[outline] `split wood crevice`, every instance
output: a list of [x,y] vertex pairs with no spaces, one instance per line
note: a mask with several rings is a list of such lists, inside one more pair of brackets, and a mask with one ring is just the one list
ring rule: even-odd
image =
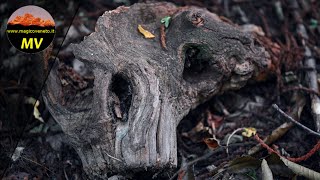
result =
[[[71,91],[63,91],[63,85],[58,67],[54,67],[50,74],[43,94],[46,105],[55,119],[61,126],[70,144],[75,148],[81,159],[86,173],[93,177],[105,177],[110,173],[123,173],[148,169],[160,169],[173,167],[177,166],[177,151],[176,128],[179,122],[188,112],[214,95],[232,89],[237,89],[245,85],[247,80],[266,67],[268,54],[262,46],[257,44],[252,34],[244,32],[237,28],[220,20],[218,16],[204,9],[193,7],[187,7],[179,8],[170,3],[156,3],[142,4],[138,3],[130,7],[120,7],[112,11],[106,12],[98,19],[95,32],[88,36],[79,44],[72,44],[73,53],[76,58],[84,62],[93,72],[94,80],[79,88],[77,93],[72,97],[62,101],[62,97],[72,96],[64,93]],[[169,27],[165,31],[167,49],[162,49],[160,41],[160,20],[166,16],[172,17]],[[145,39],[137,30],[138,25],[155,34],[156,38],[152,39]]]

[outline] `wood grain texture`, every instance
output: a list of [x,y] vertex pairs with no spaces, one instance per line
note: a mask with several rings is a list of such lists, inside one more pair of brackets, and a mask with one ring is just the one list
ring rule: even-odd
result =
[[[192,7],[177,7],[170,3],[155,3],[143,4],[139,3],[129,7],[120,7],[112,11],[105,12],[97,22],[95,32],[88,36],[79,44],[72,44],[74,56],[92,69],[95,77],[92,92],[78,97],[76,101],[68,105],[61,105],[60,95],[62,87],[56,66],[51,72],[43,95],[46,103],[52,115],[60,125],[68,138],[68,142],[76,149],[82,161],[85,171],[93,178],[97,177],[106,178],[108,172],[121,173],[146,169],[160,169],[173,167],[177,166],[177,152],[176,127],[181,119],[191,110],[214,95],[230,89],[237,89],[245,85],[248,79],[265,67],[267,63],[267,54],[263,48],[255,44],[253,36],[221,21],[218,16],[203,9]],[[165,31],[167,49],[161,47],[160,36],[160,20],[167,15],[172,17],[169,27]],[[136,30],[139,24],[156,36],[152,39],[146,39]]]

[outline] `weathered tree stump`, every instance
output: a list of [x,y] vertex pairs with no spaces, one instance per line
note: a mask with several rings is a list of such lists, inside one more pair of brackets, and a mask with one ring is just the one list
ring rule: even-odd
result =
[[[97,22],[95,32],[88,36],[79,44],[72,44],[73,52],[76,58],[82,61],[93,71],[94,83],[90,86],[88,82],[79,88],[79,92],[92,87],[92,91],[87,91],[79,94],[67,102],[62,102],[61,97],[66,95],[57,66],[51,72],[43,95],[46,103],[52,115],[61,126],[68,139],[69,143],[75,148],[81,159],[85,170],[90,176],[105,177],[108,172],[121,173],[149,168],[158,169],[177,166],[177,152],[176,127],[180,121],[189,111],[219,92],[239,88],[245,85],[246,81],[267,65],[267,54],[263,47],[256,43],[252,35],[220,20],[218,16],[203,9],[192,7],[179,8],[170,3],[152,3],[150,4],[136,4],[130,7],[120,7],[115,10],[104,13]],[[166,16],[172,17],[169,27],[165,29],[166,49],[161,46],[160,37],[160,20]],[[147,39],[137,30],[138,24],[155,35],[155,39]]]

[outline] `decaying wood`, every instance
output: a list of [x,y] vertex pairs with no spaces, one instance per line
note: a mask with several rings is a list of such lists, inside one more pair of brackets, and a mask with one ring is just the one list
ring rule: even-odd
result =
[[[92,178],[99,177],[105,178],[108,173],[124,173],[129,170],[136,171],[147,169],[159,169],[175,167],[177,163],[176,127],[181,119],[191,110],[217,93],[232,89],[237,89],[245,85],[246,81],[267,65],[267,54],[263,47],[255,43],[252,35],[222,21],[215,15],[204,9],[193,7],[178,8],[170,3],[151,3],[149,4],[136,4],[130,7],[120,7],[115,10],[106,12],[100,17],[97,23],[95,32],[88,36],[79,44],[72,45],[73,52],[76,58],[84,62],[93,72],[95,78],[93,84],[88,83],[88,88],[92,88],[92,91],[76,95],[63,105],[59,93],[68,96],[70,91],[63,90],[69,85],[62,85],[57,67],[51,71],[44,93],[44,99],[52,115],[60,125],[68,138],[68,142],[74,147],[81,158],[85,170]],[[160,37],[146,39],[138,32],[137,28],[139,24],[158,37],[161,24],[160,20],[166,16],[172,16],[170,26],[165,30],[166,44],[166,50],[161,47]]]

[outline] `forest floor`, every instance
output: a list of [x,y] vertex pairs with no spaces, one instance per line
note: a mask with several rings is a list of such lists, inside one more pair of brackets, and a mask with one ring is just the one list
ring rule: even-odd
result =
[[[265,159],[275,179],[303,179],[306,175],[296,175],[308,169],[319,172],[320,170],[319,136],[293,123],[282,114],[281,110],[291,117],[310,129],[317,131],[315,123],[318,119],[313,115],[315,100],[319,97],[319,93],[307,79],[312,72],[317,72],[320,63],[310,66],[310,59],[319,62],[320,58],[320,2],[315,0],[297,0],[298,7],[292,6],[291,0],[263,0],[259,1],[247,0],[206,0],[202,1],[192,0],[170,0],[178,6],[193,5],[206,8],[210,11],[226,18],[239,26],[253,24],[260,28],[255,29],[258,33],[263,34],[265,46],[270,48],[272,62],[268,72],[257,79],[251,81],[240,90],[227,92],[214,97],[190,112],[180,123],[177,129],[179,162],[177,168],[165,173],[153,174],[149,176],[156,179],[260,179],[269,171],[265,164],[261,167],[261,161]],[[86,179],[79,157],[71,147],[64,143],[62,130],[50,115],[43,102],[40,95],[42,81],[38,78],[39,72],[33,70],[37,67],[31,59],[35,56],[24,55],[13,48],[8,41],[4,31],[6,22],[11,13],[26,2],[14,1],[8,3],[0,3],[0,19],[4,19],[1,25],[0,78],[0,174],[6,179]],[[58,3],[50,0],[46,2],[35,0],[34,5],[45,6],[55,19],[57,32],[54,42],[50,60],[59,57],[60,63],[76,68],[83,65],[74,59],[68,48],[68,44],[80,42],[84,37],[93,32],[96,21],[105,11],[114,9],[121,5],[130,5],[138,1],[121,0],[107,1],[100,0],[92,1],[81,0],[81,6],[75,1],[62,1]],[[38,98],[40,102],[39,109],[43,122],[33,116],[33,106],[27,99],[34,100]],[[299,164],[295,172],[291,168],[286,166],[287,161],[280,159],[278,155]],[[132,174],[132,179],[144,179],[143,173]],[[261,147],[259,137],[263,139],[268,138],[268,142]],[[306,33],[299,32],[299,24],[306,28]],[[311,172],[311,174],[320,179],[319,174]],[[310,49],[311,54],[305,54],[306,48]],[[316,87],[320,81],[316,77],[315,81]],[[274,103],[282,110],[275,108]]]

